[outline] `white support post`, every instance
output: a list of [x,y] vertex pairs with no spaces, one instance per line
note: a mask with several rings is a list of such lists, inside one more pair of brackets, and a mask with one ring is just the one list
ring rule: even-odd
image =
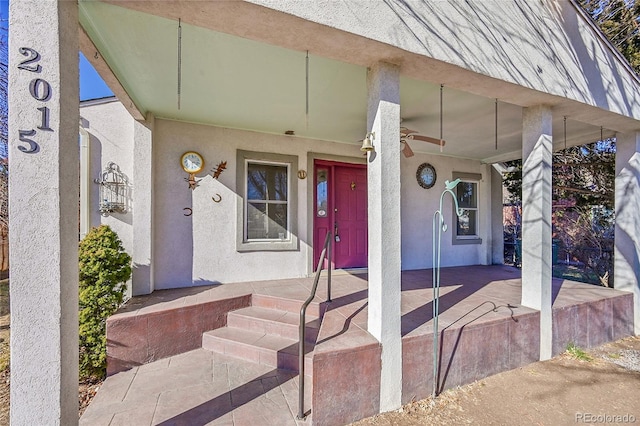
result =
[[82,240],[87,234],[91,227],[91,217],[90,202],[92,181],[90,172],[91,168],[90,141],[90,135],[84,128],[80,127],[79,129],[80,139],[80,239]]
[[523,136],[522,147],[523,151],[522,170],[522,305],[535,309],[540,310],[540,360],[551,359],[552,353],[552,214],[551,206],[552,190],[552,112],[548,106],[536,106],[523,109]]
[[78,425],[78,254],[79,216],[78,178],[79,155],[78,134],[79,112],[78,48],[78,6],[76,1],[50,1],[12,0],[10,4],[9,41],[9,136],[10,189],[11,339],[11,406],[10,421],[12,425]]
[[490,264],[504,264],[504,248],[503,201],[503,182],[502,175],[492,166],[488,166],[488,172],[491,182],[491,212],[490,225],[491,227]]
[[634,335],[640,335],[640,200],[640,133],[616,134],[616,166],[615,189],[615,240],[614,275],[614,287],[620,290],[632,292],[634,296]]
[[368,331],[381,342],[382,350],[382,362],[380,396],[380,412],[395,410],[401,406],[402,380],[401,307],[401,271],[400,176],[400,148],[398,140],[400,117],[400,96],[399,67],[384,63],[379,63],[370,69],[367,76],[368,96],[368,128],[374,134],[373,139],[375,151],[368,153],[368,282],[369,286],[368,301]]
[[154,289],[153,258],[154,230],[153,225],[153,183],[154,179],[153,168],[153,148],[152,143],[155,118],[149,113],[145,122],[134,121],[134,153],[133,188],[133,249],[132,296],[152,293]]

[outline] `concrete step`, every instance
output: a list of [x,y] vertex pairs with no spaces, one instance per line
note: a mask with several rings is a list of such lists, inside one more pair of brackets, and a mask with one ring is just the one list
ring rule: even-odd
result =
[[[303,300],[291,299],[277,296],[273,296],[261,294],[252,294],[252,306],[253,306],[284,311],[296,314],[299,314],[302,305],[304,301]],[[325,302],[319,302],[313,301],[308,306],[306,312],[307,317],[311,316],[321,318],[325,311],[328,304]]]
[[[269,366],[298,372],[298,341],[278,336],[266,334],[261,332],[228,326],[203,333],[202,348],[218,353],[223,354]],[[313,364],[312,360],[313,344],[307,342],[305,360],[305,375],[312,375]]]
[[[227,326],[235,328],[241,328],[247,330],[278,336],[298,341],[299,337],[299,325],[300,319],[299,314],[275,309],[271,309],[254,306],[243,308],[227,313]],[[320,325],[320,321],[318,317],[311,315],[306,315],[305,340],[314,344],[318,335]]]

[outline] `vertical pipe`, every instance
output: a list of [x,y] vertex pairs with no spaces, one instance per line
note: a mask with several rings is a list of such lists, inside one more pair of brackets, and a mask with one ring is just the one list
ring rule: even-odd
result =
[[298,412],[297,419],[302,420],[305,418],[304,412],[304,388],[305,384],[304,357],[305,327],[305,323],[306,305],[303,305],[300,312],[300,317],[299,334],[300,338],[299,345],[299,391]]
[[331,286],[332,282],[331,281],[332,277],[331,273],[332,265],[332,249],[333,237],[331,237],[328,246],[328,260],[327,281],[327,302],[331,302]]

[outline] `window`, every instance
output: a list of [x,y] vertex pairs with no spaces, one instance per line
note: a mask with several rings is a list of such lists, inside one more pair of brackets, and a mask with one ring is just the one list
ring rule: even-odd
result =
[[328,199],[328,180],[327,182],[328,170],[326,169],[317,169],[316,199],[316,203],[317,209],[316,213],[317,217],[327,217]]
[[463,214],[458,217],[456,231],[459,238],[477,237],[477,183],[473,182],[461,181],[456,188],[457,194],[458,206],[463,210]]
[[454,244],[477,244],[482,242],[479,236],[478,186],[481,179],[481,174],[461,173],[453,172],[453,179],[461,178],[461,182],[455,188],[458,205],[463,211],[462,215],[458,217],[454,211],[454,221],[456,224],[456,231],[454,237]]
[[242,205],[240,207],[243,214],[239,215],[237,249],[241,251],[264,250],[286,250],[297,249],[297,238],[295,234],[295,226],[297,197],[295,189],[297,181],[292,179],[292,171],[297,169],[297,157],[290,156],[242,151],[238,151],[238,163],[237,183]]
[[246,170],[247,170],[246,223],[245,239],[249,241],[254,240],[284,240],[289,238],[288,231],[288,180],[289,172],[287,164],[279,164],[247,161]]

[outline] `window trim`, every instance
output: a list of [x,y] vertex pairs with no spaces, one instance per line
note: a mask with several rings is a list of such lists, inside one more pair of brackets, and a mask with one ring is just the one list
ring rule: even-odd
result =
[[[262,251],[284,251],[299,250],[297,231],[298,213],[297,209],[298,197],[297,189],[298,185],[297,179],[294,179],[294,174],[298,167],[298,156],[237,150],[236,175],[236,187],[238,195],[237,211],[236,248],[237,252]],[[288,191],[287,198],[287,236],[284,240],[276,239],[246,239],[247,233],[248,192],[247,179],[248,163],[261,163],[287,167],[287,187]]]
[[457,235],[457,226],[458,218],[455,211],[452,210],[452,221],[453,225],[452,238],[452,245],[482,244],[482,239],[480,236],[480,226],[481,222],[480,217],[480,183],[482,180],[482,174],[476,173],[454,172],[452,174],[453,181],[454,180],[459,178],[462,182],[476,183],[476,205],[475,209],[476,213],[476,235],[468,236],[461,236]]

